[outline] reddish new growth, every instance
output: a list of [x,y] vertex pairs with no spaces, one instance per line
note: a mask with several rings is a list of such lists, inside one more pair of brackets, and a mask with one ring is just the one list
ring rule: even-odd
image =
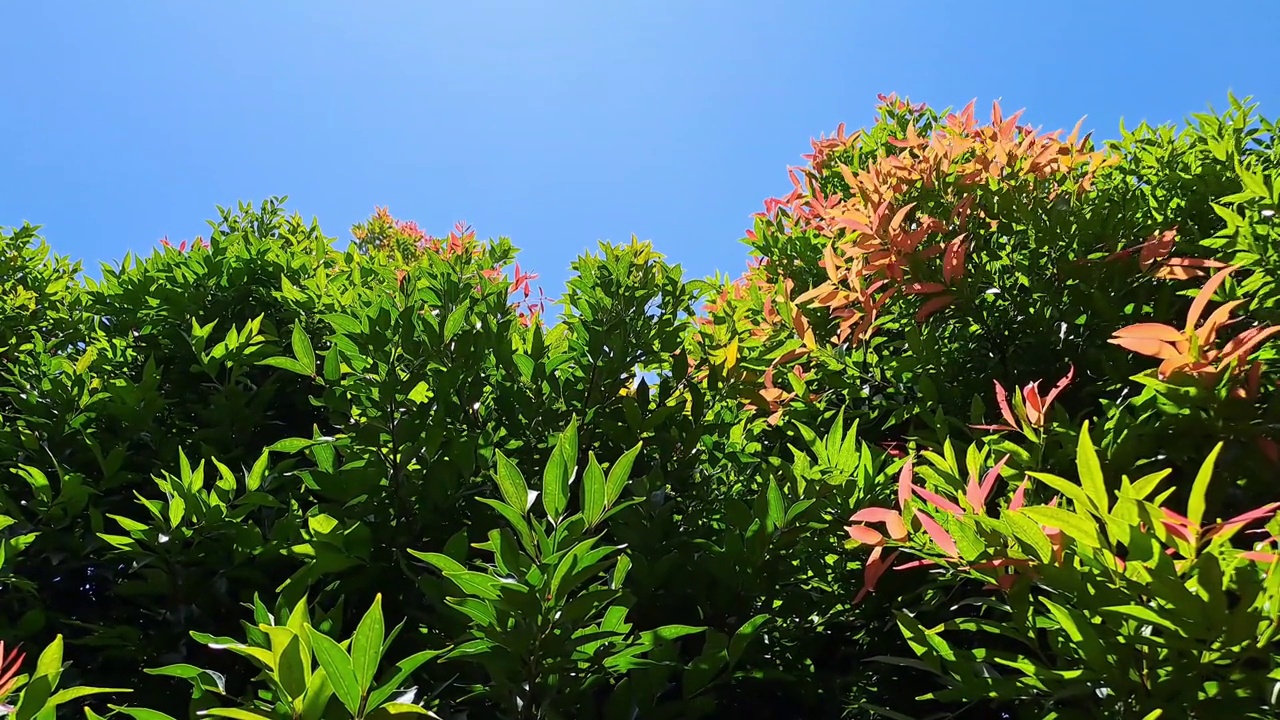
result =
[[[907,127],[906,136],[887,141],[898,150],[875,160],[860,172],[841,164],[837,169],[849,189],[840,195],[826,194],[821,184],[829,152],[860,139],[860,132],[846,138],[841,130],[835,137],[815,142],[810,168],[790,171],[794,190],[786,198],[767,200],[765,214],[784,232],[810,232],[829,239],[822,263],[828,280],[797,297],[796,304],[825,309],[840,322],[833,343],[858,343],[870,336],[886,301],[896,294],[922,297],[915,319],[922,321],[956,300],[955,286],[965,275],[965,260],[970,249],[973,220],[995,227],[999,222],[982,214],[976,204],[980,190],[997,182],[1008,189],[1044,192],[1036,183],[1056,176],[1059,180],[1046,191],[1049,201],[1069,185],[1078,193],[1086,191],[1105,159],[1101,152],[1086,152],[1087,138],[1079,139],[1079,125],[1064,142],[1058,133],[1040,134],[1034,129],[1017,123],[1020,113],[1005,117],[998,103],[993,104],[990,125],[978,125],[971,102],[963,111],[947,115],[940,127],[922,137],[914,124]],[[940,196],[946,215],[934,216],[921,211],[908,198],[922,188]],[[882,98],[885,107],[900,110],[919,110],[893,97]]]
[[[364,223],[353,226],[352,233],[356,241],[374,250],[398,250],[411,256],[417,253],[434,253],[446,259],[469,256],[480,257],[483,253],[483,245],[478,241],[474,228],[460,220],[447,236],[435,237],[423,231],[415,221],[395,219],[386,207],[377,207],[372,217]],[[517,262],[514,269],[514,276],[508,287],[508,295],[522,295],[513,301],[520,324],[528,327],[545,313],[547,298],[540,287],[536,298],[530,281],[537,279],[538,274],[524,271]],[[480,269],[480,275],[489,283],[503,282],[505,276],[502,267]],[[397,284],[403,284],[408,276],[408,269],[396,270]]]
[[[720,353],[734,342],[755,341],[765,347],[799,339],[799,346],[771,364],[776,372],[754,378],[765,383],[748,401],[751,406],[768,409],[772,420],[790,396],[768,382],[824,343],[855,347],[871,338],[886,315],[905,305],[920,323],[962,298],[972,273],[970,255],[985,248],[986,237],[1001,224],[1001,209],[1014,204],[1039,204],[1088,192],[1099,169],[1115,161],[1101,152],[1092,151],[1079,126],[1064,139],[1061,132],[1044,133],[1019,122],[1019,113],[1007,116],[996,102],[988,124],[977,122],[974,103],[938,119],[924,108],[892,95],[880,97],[880,122],[872,129],[848,133],[842,124],[833,135],[814,140],[807,167],[788,169],[794,189],[785,197],[766,199],[764,211],[755,215],[770,237],[747,236],[757,249],[789,238],[801,246],[820,245],[823,279],[815,286],[795,286],[802,280],[785,259],[765,258],[706,307],[710,317],[702,319],[711,353]],[[882,145],[876,140],[887,125],[898,129]],[[830,331],[813,316],[814,311],[831,320]],[[861,158],[851,166],[850,154]]]
[[0,700],[4,700],[12,689],[16,681],[16,677],[25,658],[25,653],[19,651],[19,648],[14,648],[11,652],[6,653],[5,643],[0,640]]
[[[880,579],[900,554],[900,548],[885,554],[885,550],[892,545],[932,556],[898,565],[898,570],[930,565],[941,565],[960,572],[995,571],[995,582],[987,588],[1009,591],[1024,572],[1031,579],[1038,577],[1034,561],[1028,558],[1007,556],[1002,548],[987,548],[987,560],[974,562],[963,559],[955,539],[929,512],[934,511],[949,515],[977,529],[982,525],[974,523],[975,517],[989,517],[988,507],[996,483],[1008,459],[1008,454],[979,479],[976,472],[970,476],[962,498],[953,501],[914,483],[913,461],[909,456],[898,477],[897,510],[873,507],[854,513],[845,529],[852,541],[873,547],[864,565],[865,585],[854,600],[856,604],[875,589]],[[1205,542],[1224,542],[1247,526],[1272,519],[1280,508],[1280,503],[1271,503],[1218,523],[1202,526],[1167,508],[1160,507],[1162,528],[1176,543],[1165,552],[1191,560]],[[1050,544],[1049,562],[1061,564],[1065,556],[1067,538],[1062,529],[1039,524]],[[1240,558],[1264,564],[1280,562],[1280,554],[1269,547],[1241,552]],[[1024,507],[1028,483],[1024,479],[1014,493],[1005,512],[1017,512]],[[1112,552],[1116,566],[1123,570],[1126,562]],[[1280,541],[1265,530],[1268,547]],[[1054,508],[1058,503],[1056,495],[1047,505]],[[918,529],[923,535],[912,536]]]
[[[879,580],[901,552],[895,549],[885,557],[886,542],[905,543],[909,540],[911,527],[916,526],[924,532],[927,539],[925,545],[961,567],[974,570],[999,570],[1029,565],[1029,560],[1016,558],[997,558],[971,565],[963,562],[954,538],[927,512],[911,512],[911,505],[918,498],[929,506],[960,518],[969,513],[984,515],[993,490],[1008,457],[1004,457],[980,479],[974,474],[969,478],[964,498],[968,509],[914,482],[913,460],[909,457],[898,475],[898,511],[882,508],[867,508],[856,513],[850,519],[851,524],[845,528],[851,539],[859,543],[874,546],[865,564],[865,585],[854,600],[859,603],[868,592],[873,592]],[[1061,551],[1063,539],[1060,531],[1043,527],[1057,553]],[[1016,575],[1000,573],[996,585],[1002,589],[1008,589],[1016,579]],[[1026,483],[1014,495],[1010,509],[1015,510],[1022,506]],[[937,563],[926,559],[906,563],[895,568],[901,570]],[[884,532],[873,528],[872,524],[883,524]]]
[[1201,322],[1201,318],[1214,294],[1236,267],[1230,266],[1219,271],[1204,284],[1189,309],[1184,328],[1178,329],[1159,323],[1139,323],[1117,330],[1109,341],[1133,352],[1162,360],[1157,371],[1160,380],[1179,375],[1214,383],[1228,370],[1233,381],[1243,381],[1232,390],[1235,396],[1251,400],[1257,396],[1263,367],[1259,362],[1251,360],[1252,354],[1280,330],[1280,326],[1256,326],[1240,333],[1219,349],[1217,339],[1219,331],[1236,321],[1231,318],[1231,312],[1247,301],[1237,300],[1222,304]]
[[[176,249],[180,252],[186,252],[188,249],[188,241],[183,240],[176,246],[171,243],[166,236],[160,240],[161,246],[167,249]],[[198,247],[205,249],[210,249],[210,244],[201,237],[198,237],[192,241],[190,246],[192,250]]]
[[1209,259],[1171,257],[1177,237],[1177,229],[1174,228],[1152,236],[1139,245],[1107,256],[1105,261],[1112,261],[1130,257],[1137,254],[1140,268],[1157,278],[1164,279],[1182,280],[1205,276],[1207,269],[1226,268],[1226,263]]
[[1020,431],[1025,428],[1037,430],[1042,430],[1047,423],[1049,409],[1057,397],[1070,383],[1074,375],[1074,365],[1067,373],[1051,390],[1047,396],[1041,396],[1039,389],[1040,380],[1028,384],[1014,395],[1014,404],[1010,406],[1007,391],[998,381],[994,381],[996,401],[1005,424],[979,425],[971,426],[977,429],[1000,431]]

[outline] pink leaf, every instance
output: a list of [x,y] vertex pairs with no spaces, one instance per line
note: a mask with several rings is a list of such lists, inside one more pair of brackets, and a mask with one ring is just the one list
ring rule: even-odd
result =
[[930,516],[926,513],[920,513],[918,517],[925,531],[939,548],[951,558],[958,559],[959,555],[958,549],[952,537]]

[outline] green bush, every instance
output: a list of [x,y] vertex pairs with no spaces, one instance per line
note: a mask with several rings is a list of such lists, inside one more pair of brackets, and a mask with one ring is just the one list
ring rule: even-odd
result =
[[1280,332],[1280,170],[1272,124],[1234,97],[1227,112],[1196,115],[1185,128],[1142,126],[1101,147],[1078,135],[1041,134],[995,107],[989,123],[887,97],[870,128],[818,140],[789,197],[769,200],[746,240],[754,257],[741,280],[689,280],[647,243],[607,244],[577,259],[562,297],[547,301],[507,239],[483,241],[462,224],[438,238],[382,209],[355,227],[347,250],[275,201],[220,210],[209,236],[104,267],[97,281],[47,248],[31,225],[0,233],[0,582],[0,640],[47,646],[29,677],[21,654],[0,650],[0,693],[22,720],[83,704],[88,717],[377,718],[410,713],[473,718],[924,717],[1274,717],[1277,682],[1277,402],[1273,333]]

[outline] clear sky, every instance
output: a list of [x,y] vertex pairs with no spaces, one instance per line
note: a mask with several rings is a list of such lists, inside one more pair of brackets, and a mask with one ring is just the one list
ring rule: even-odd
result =
[[508,235],[523,251],[523,264],[542,273],[548,293],[558,295],[572,258],[601,239],[647,238],[692,275],[741,271],[746,251],[738,240],[765,198],[788,189],[785,169],[808,150],[808,140],[844,121],[856,127],[870,121],[877,92],[894,92],[941,106],[1002,98],[1006,109],[1027,108],[1026,120],[1049,129],[1072,126],[1082,114],[1101,137],[1114,135],[1118,120],[1176,121],[1211,104],[1225,106],[1227,89],[1255,96],[1268,116],[1280,115],[1280,0],[1086,2],[787,0],[505,0],[220,0],[213,2],[15,0],[1,3],[0,224],[40,223],[55,250],[84,259],[88,267],[172,240],[205,234],[216,205],[288,194],[291,207],[346,243],[349,227],[380,204],[438,234],[465,218],[484,236]]

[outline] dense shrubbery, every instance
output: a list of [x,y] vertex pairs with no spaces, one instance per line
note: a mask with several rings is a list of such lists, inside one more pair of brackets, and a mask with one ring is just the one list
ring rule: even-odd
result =
[[358,227],[348,251],[272,202],[223,211],[209,238],[122,261],[90,281],[25,226],[0,236],[0,473],[0,701],[22,720],[86,705],[88,717],[376,718],[422,713],[468,718],[925,717],[1275,717],[1280,675],[1275,634],[1280,625],[1276,346],[1269,341],[1280,326],[1280,163],[1273,126],[1238,101],[1183,128],[1143,126],[1100,148],[1078,135],[1042,134],[995,108],[989,123],[886,97],[869,129],[818,140],[789,197],[770,200],[746,239],[754,259],[740,280],[689,281],[646,244],[607,245],[578,259],[555,318],[506,239],[483,242],[466,226],[436,238],[382,210]]

